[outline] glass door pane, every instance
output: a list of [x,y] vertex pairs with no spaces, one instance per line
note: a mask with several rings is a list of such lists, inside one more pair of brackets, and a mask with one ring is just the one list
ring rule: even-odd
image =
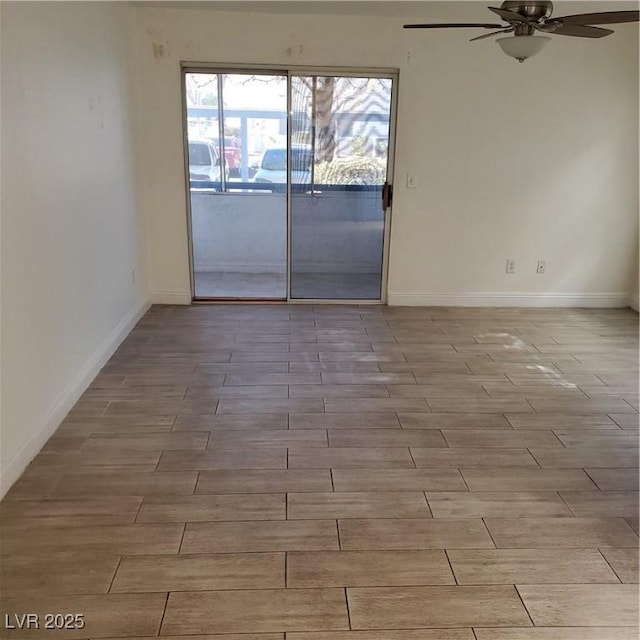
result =
[[382,206],[382,191],[387,175],[392,86],[392,78],[306,75],[293,75],[291,81],[291,214],[290,297],[296,299],[329,299],[380,300],[382,289],[385,212]]
[[190,207],[194,297],[200,299],[287,299],[287,206],[286,181],[287,109],[287,75],[258,72],[235,73],[185,72],[185,85]]

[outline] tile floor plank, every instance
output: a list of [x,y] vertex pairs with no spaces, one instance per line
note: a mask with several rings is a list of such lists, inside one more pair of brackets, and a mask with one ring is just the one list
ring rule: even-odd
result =
[[384,385],[330,384],[307,385],[301,384],[289,385],[289,397],[294,398],[323,398],[327,399],[338,398],[389,398],[389,393]]
[[111,593],[127,593],[181,591],[285,588],[285,557],[283,553],[252,553],[236,554],[227,554],[148,556],[124,557],[118,567],[111,589]]
[[638,537],[622,518],[563,518],[538,517],[534,518],[487,518],[485,522],[498,548],[554,548],[634,547],[638,545]]
[[266,413],[285,413],[296,412],[321,413],[325,411],[322,399],[221,399],[218,405],[216,414],[243,414]]
[[405,384],[416,385],[416,378],[410,373],[363,373],[355,372],[351,373],[339,372],[324,372],[321,374],[323,384],[348,385],[358,385],[367,384],[384,385]]
[[353,629],[448,627],[491,626],[531,626],[531,621],[513,586],[487,586],[479,587],[459,586],[445,587],[376,587],[347,589],[351,624]]
[[147,636],[157,635],[164,610],[167,596],[166,592],[150,594],[84,595],[67,595],[37,594],[3,600],[0,616],[4,621],[6,614],[35,613],[43,625],[46,613],[80,613],[84,615],[84,628],[72,629],[51,630],[33,629],[10,630],[11,637],[20,638],[40,638],[44,637],[53,639],[123,637],[134,635]]
[[531,629],[515,628],[492,628],[475,628],[475,636],[477,640],[638,640],[638,627],[536,627]]
[[339,548],[338,532],[335,520],[322,520],[300,521],[285,520],[281,521],[202,523],[187,523],[180,549],[181,553],[226,553],[241,552],[298,551],[335,550]]
[[167,433],[148,433],[135,435],[123,434],[92,434],[84,443],[81,450],[88,453],[105,449],[147,450],[156,451],[183,450],[204,450],[207,444],[208,433],[188,432],[180,433],[169,432]]
[[487,468],[510,467],[539,468],[537,462],[526,448],[490,448],[474,447],[444,448],[421,448],[411,447],[411,454],[417,468],[457,468],[472,467]]
[[335,491],[369,492],[380,491],[384,492],[397,491],[469,491],[458,469],[331,469]]
[[576,430],[566,430],[556,429],[554,432],[558,439],[567,447],[577,447],[581,448],[598,447],[608,448],[625,447],[635,447],[638,441],[638,435],[630,431],[609,429],[597,430],[593,429],[586,432],[576,432]]
[[207,450],[226,449],[247,449],[269,447],[277,447],[284,448],[292,446],[300,446],[321,447],[328,446],[327,432],[323,429],[309,429],[296,431],[287,429],[280,430],[252,430],[218,431],[212,432],[207,446]]
[[638,561],[638,315],[627,309],[535,309],[238,304],[150,307],[0,504],[0,573],[3,595],[14,611],[77,610],[91,618],[86,630],[45,634],[54,639],[279,640],[628,640],[636,638]]
[[65,551],[41,555],[20,555],[3,558],[0,568],[0,582],[11,595],[41,593],[45,594],[53,592],[60,594],[104,594],[108,592],[120,560],[118,555],[100,555],[75,551]]
[[388,493],[378,492],[335,492],[330,493],[288,493],[287,498],[287,519],[294,520],[362,518],[427,518],[431,517],[427,502],[423,494],[419,492],[392,492]]
[[418,551],[408,550],[393,551],[293,552],[287,554],[287,586],[294,588],[367,586],[447,585],[455,583],[447,558],[443,551],[436,550]]
[[362,413],[333,413],[329,414],[321,413],[314,414],[292,413],[289,416],[289,429],[384,429],[399,428],[400,426],[396,413],[390,412],[368,413],[364,412]]
[[449,518],[498,517],[571,516],[572,512],[557,493],[541,492],[480,492],[476,491],[468,492],[433,492],[429,491],[425,494],[434,518]]
[[193,430],[197,431],[258,430],[274,430],[287,429],[289,416],[285,413],[279,414],[257,414],[227,415],[211,415],[177,416],[173,427],[173,431],[184,431]]
[[600,490],[605,491],[636,491],[640,485],[639,472],[638,468],[610,469],[612,468],[585,468],[584,470]]
[[513,428],[518,429],[540,429],[549,430],[549,429],[566,431],[569,430],[576,430],[580,432],[584,430],[599,429],[605,428],[614,430],[619,429],[618,425],[607,415],[582,415],[576,416],[561,414],[528,415],[516,414],[506,414],[506,418]]
[[[273,385],[254,385],[234,386],[228,385],[224,386],[220,385],[216,386],[189,386],[184,397],[190,400],[217,400],[225,398],[257,398],[272,399],[285,398],[289,397],[287,385]],[[287,374],[270,374],[273,375],[289,375]]]
[[232,470],[204,471],[200,472],[195,494],[240,494],[302,492],[327,492],[332,491],[332,484],[331,469],[286,469],[282,470]]
[[618,517],[637,516],[639,512],[639,503],[640,499],[638,491],[618,491],[596,492],[559,492],[562,498],[574,514],[579,517]]
[[[283,633],[270,633],[246,634],[226,634],[204,635],[161,635],[162,640],[285,640]],[[134,638],[127,638],[127,640],[149,640],[148,637],[136,637]],[[104,640],[115,640],[111,638]]]
[[611,567],[623,583],[638,583],[640,571],[639,562],[639,553],[638,549],[602,548],[600,551]]
[[287,640],[475,640],[472,629],[422,629],[418,630],[406,630],[394,631],[390,630],[380,631],[356,631],[334,632],[299,632],[287,633]]
[[619,583],[618,578],[596,549],[507,549],[485,550],[462,550],[455,549],[446,551],[458,584],[465,585],[514,584],[599,583]]
[[283,469],[287,467],[287,455],[286,448],[275,448],[250,449],[219,449],[211,451],[198,452],[170,451],[163,452],[157,467],[157,471],[194,471],[224,469]]
[[571,399],[557,399],[533,398],[530,402],[537,413],[551,413],[584,415],[595,414],[620,413],[637,414],[636,410],[621,398]]
[[424,399],[389,398],[332,398],[325,401],[325,411],[328,413],[345,413],[354,412],[358,413],[375,412],[395,412],[428,411],[429,407]]
[[376,448],[340,447],[322,448],[303,447],[299,446],[289,450],[288,461],[288,467],[292,469],[351,468],[414,468],[414,463],[408,448]]
[[462,468],[461,472],[471,491],[501,492],[518,491],[529,491],[552,492],[564,490],[594,490],[598,488],[587,474],[581,469],[571,469],[555,470],[532,468]]
[[225,380],[225,385],[240,385],[244,386],[253,385],[319,385],[321,382],[320,373],[297,373],[293,374],[287,373],[263,373],[253,374],[246,373],[242,374],[228,374]]
[[29,466],[22,475],[8,490],[3,499],[5,501],[24,499],[30,498],[35,499],[50,497],[53,493],[61,478],[61,473],[53,471],[40,471]]
[[16,501],[8,501],[0,503],[0,518],[4,521],[34,521],[41,524],[48,522],[55,524],[120,524],[133,523],[141,505],[143,498],[135,496],[109,497],[97,497],[68,499],[48,498],[36,500],[32,499]]
[[466,398],[442,399],[435,397],[427,397],[428,405],[434,413],[486,413],[490,414],[519,413],[532,413],[535,411],[525,399],[512,399]]
[[405,413],[401,412],[398,415],[402,427],[408,429],[445,429],[449,430],[454,429],[511,429],[512,427],[502,414],[478,414],[426,413]]
[[137,518],[137,522],[142,523],[217,521],[233,521],[282,520],[286,518],[286,503],[285,494],[265,494],[229,495],[225,494],[182,496],[151,496],[145,497]]
[[562,448],[563,444],[560,440],[552,431],[540,430],[516,430],[508,431],[504,429],[490,430],[485,428],[481,430],[445,429],[442,432],[449,446],[453,448],[463,447],[472,448],[517,448],[540,447],[555,447]]
[[80,474],[73,473],[63,475],[53,490],[53,496],[58,497],[131,496],[170,495],[192,495],[197,479],[197,472],[141,472],[94,471]]
[[[636,414],[632,414],[624,413],[620,414],[616,413],[610,413],[609,416],[620,428],[624,429],[637,430],[640,426],[640,415]],[[637,374],[636,379],[637,381]]]
[[425,519],[347,519],[339,521],[341,548],[345,550],[410,549],[486,548],[494,548],[494,544],[482,520],[478,519],[457,520]]
[[390,398],[485,398],[489,397],[481,384],[470,384],[452,384],[447,386],[440,384],[415,384],[399,385],[393,384],[387,386]]
[[192,592],[170,593],[162,626],[161,634],[244,633],[312,630],[347,630],[349,626],[344,590],[335,588],[323,589],[294,589]]
[[596,448],[577,447],[565,448],[553,448],[549,447],[541,448],[536,447],[529,450],[542,469],[561,469],[595,467],[602,468],[638,468],[639,452],[636,447]]
[[419,430],[404,429],[328,429],[329,446],[333,447],[408,447],[447,448],[447,443],[439,430]]
[[14,527],[2,526],[2,544],[0,551],[3,556],[34,555],[44,555],[71,550],[118,555],[157,554],[178,553],[184,529],[183,523],[156,524],[68,526],[40,525],[26,525],[21,523]]
[[638,588],[634,585],[619,584],[605,585],[518,585],[518,591],[536,626],[633,626],[638,622]]
[[95,471],[102,470],[135,471],[154,471],[162,454],[161,450],[139,450],[102,448],[86,451],[77,451],[57,453],[40,453],[31,463],[34,469],[64,472],[83,470]]

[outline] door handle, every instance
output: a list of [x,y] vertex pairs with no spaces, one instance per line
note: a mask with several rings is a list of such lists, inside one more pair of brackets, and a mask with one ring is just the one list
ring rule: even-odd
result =
[[382,208],[384,212],[391,207],[393,198],[393,185],[385,182],[383,186],[382,193]]

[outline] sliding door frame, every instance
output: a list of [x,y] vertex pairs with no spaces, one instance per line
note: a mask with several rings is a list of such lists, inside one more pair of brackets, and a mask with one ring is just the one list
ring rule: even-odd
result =
[[[304,299],[291,297],[292,205],[291,190],[291,170],[292,76],[303,76],[364,77],[389,79],[392,81],[387,158],[387,184],[394,186],[394,178],[396,134],[398,111],[397,104],[399,73],[398,68],[371,68],[310,66],[282,65],[231,63],[199,63],[182,61],[180,65],[180,80],[182,104],[182,118],[185,176],[185,186],[190,283],[192,302],[275,302],[283,302],[299,304],[334,304],[383,305],[387,303],[389,260],[393,203],[384,212],[384,220],[381,283],[380,299]],[[189,164],[188,151],[188,124],[186,90],[186,73],[228,74],[249,72],[256,75],[267,75],[271,74],[287,76],[287,147],[288,151],[286,201],[287,217],[287,247],[286,298],[263,299],[198,299],[195,295],[195,281]]]
[[[250,73],[254,75],[280,75],[287,79],[287,86],[290,85],[289,71],[280,66],[262,65],[242,65],[206,63],[196,63],[180,62],[180,80],[181,88],[185,186],[190,285],[191,303],[280,303],[289,301],[289,287],[288,283],[289,259],[287,254],[287,290],[285,296],[274,298],[220,298],[196,297],[194,252],[189,164],[188,147],[188,108],[186,94],[186,74],[191,73],[202,73],[216,75],[239,73]],[[221,103],[218,110],[219,118],[219,132],[223,131],[224,124],[221,116],[225,112]],[[289,103],[287,99],[287,140],[289,127]],[[224,196],[226,192],[222,192],[219,196]],[[287,195],[286,207],[289,207]]]

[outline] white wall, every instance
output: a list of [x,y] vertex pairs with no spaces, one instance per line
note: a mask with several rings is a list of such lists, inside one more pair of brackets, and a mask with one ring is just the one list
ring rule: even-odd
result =
[[[521,64],[503,55],[494,43],[478,42],[478,56],[452,57],[448,38],[441,37],[432,41],[413,33],[407,44],[415,46],[414,63],[405,73],[399,122],[410,120],[424,113],[423,139],[412,136],[410,127],[399,127],[400,172],[420,166],[419,191],[400,190],[397,203],[402,213],[393,229],[393,243],[404,250],[393,254],[390,288],[396,303],[431,301],[447,303],[450,295],[474,303],[488,297],[493,304],[512,303],[596,305],[626,303],[633,271],[637,271],[638,179],[638,42],[636,25],[615,25],[616,35],[597,41],[556,36],[539,56]],[[516,259],[516,274],[505,275],[505,259]],[[547,274],[535,274],[537,259],[546,260]],[[439,73],[443,61],[448,58],[446,76]]]
[[640,311],[640,297],[639,293],[640,283],[640,252],[637,246],[634,262],[635,266],[634,273],[631,280],[630,299],[630,306],[636,311]]
[[[636,25],[616,25],[616,35],[597,41],[556,36],[543,53],[521,65],[504,55],[492,40],[469,44],[470,32],[402,30],[403,18],[355,16],[262,14],[137,6],[138,83],[141,91],[139,120],[145,153],[143,200],[149,235],[151,286],[155,301],[188,302],[190,295],[181,127],[180,61],[199,62],[396,68],[400,69],[396,188],[390,259],[389,299],[392,304],[527,304],[626,305],[637,265],[638,185],[638,42]],[[466,21],[488,19],[483,3],[430,3],[420,19]],[[556,15],[585,9],[557,2]],[[407,173],[415,174],[418,187],[410,191],[404,187]],[[517,273],[505,275],[505,259],[516,259]],[[534,273],[538,258],[548,263],[545,276]],[[589,6],[589,10],[607,10],[606,2]]]
[[2,217],[1,268],[2,272],[1,463],[1,496],[21,473],[146,306],[148,292],[136,198],[132,136],[131,32],[133,9],[122,3],[6,3],[2,4],[1,26],[2,86],[1,107]]

